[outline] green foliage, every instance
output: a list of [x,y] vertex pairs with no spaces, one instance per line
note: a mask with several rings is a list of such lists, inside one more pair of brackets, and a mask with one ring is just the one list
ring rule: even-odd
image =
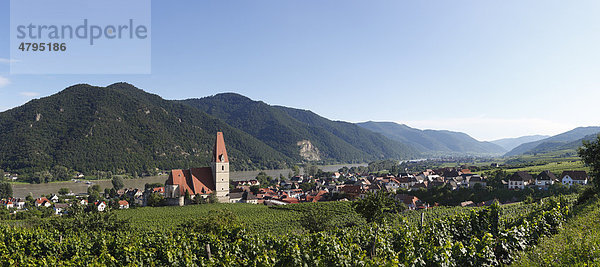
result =
[[387,213],[397,213],[406,209],[407,207],[403,203],[399,202],[394,199],[394,195],[388,192],[380,190],[375,193],[370,193],[363,199],[355,201],[353,204],[354,209],[365,218],[368,222],[381,221]]
[[124,183],[122,178],[119,176],[114,176],[111,181],[112,184],[114,189],[117,190],[119,190],[123,188],[124,187]]
[[227,209],[221,210],[213,210],[209,211],[207,215],[197,219],[191,219],[181,224],[178,228],[181,231],[189,231],[201,233],[209,233],[217,235],[223,235],[228,233],[231,231],[238,231],[242,229],[241,225],[234,213],[233,213]]
[[585,164],[591,168],[592,182],[597,192],[600,192],[600,183],[595,179],[599,179],[600,175],[600,136],[599,134],[593,142],[584,141],[582,146],[579,150],[579,154],[582,159],[585,163]]
[[7,182],[1,181],[0,184],[0,199],[6,199],[12,197],[13,192],[11,184]]
[[[140,265],[170,266],[177,265],[236,266],[390,266],[402,265],[435,266],[490,266],[510,264],[518,252],[535,245],[545,236],[555,234],[570,214],[570,209],[559,201],[550,202],[521,220],[517,225],[504,226],[500,225],[499,210],[497,206],[438,220],[418,230],[401,220],[387,220],[381,224],[370,223],[352,227],[343,227],[315,233],[303,233],[282,235],[258,234],[243,229],[236,218],[226,211],[207,213],[205,218],[198,217],[193,221],[188,221],[176,229],[168,228],[161,231],[116,229],[107,225],[85,229],[86,225],[94,225],[96,221],[111,222],[101,217],[80,224],[76,222],[54,223],[47,227],[17,228],[0,226],[0,244],[9,244],[0,246],[0,261],[9,265],[105,265],[109,266]],[[287,212],[282,210],[261,207],[271,211]],[[174,210],[187,207],[168,207]],[[224,204],[195,206],[218,206]],[[253,205],[239,205],[245,208]],[[247,226],[253,223],[244,221]],[[162,216],[173,215],[161,213]]]
[[66,195],[66,194],[70,193],[70,189],[68,188],[61,188],[58,190],[58,194],[61,195]]
[[239,170],[261,168],[277,169],[291,165],[293,160],[246,133],[234,128],[215,118],[188,105],[166,100],[138,89],[129,84],[119,83],[106,87],[96,87],[83,84],[70,87],[57,94],[40,99],[33,100],[22,106],[0,113],[0,168],[32,177],[33,182],[39,183],[70,178],[67,174],[74,170],[88,174],[96,170],[109,171],[115,174],[156,172],[156,168],[167,169],[207,166],[211,159],[210,153],[214,144],[215,132],[224,131],[232,168]]
[[147,205],[151,207],[156,207],[164,205],[164,197],[158,193],[154,192],[152,193],[150,193],[147,198]]
[[255,101],[240,95],[232,93],[226,93],[200,99],[189,99],[182,102],[214,116],[260,140],[271,147],[297,162],[305,160],[300,154],[297,142],[303,140],[309,140],[318,150],[322,162],[365,162],[377,159],[390,158],[408,158],[417,156],[419,153],[411,147],[392,140],[351,123],[332,121],[308,111],[269,105],[259,101]]

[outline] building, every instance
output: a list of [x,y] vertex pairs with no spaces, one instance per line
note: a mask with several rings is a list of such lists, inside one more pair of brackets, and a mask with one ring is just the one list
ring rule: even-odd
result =
[[534,182],[533,178],[529,173],[521,171],[518,171],[513,174],[509,179],[508,186],[509,189],[523,189]]
[[129,204],[128,201],[124,200],[120,200],[118,201],[119,209],[127,209],[129,208]]
[[556,175],[551,172],[547,170],[546,171],[542,171],[536,178],[536,180],[535,185],[540,188],[546,188],[553,184],[555,180],[557,180]]
[[192,199],[197,195],[205,197],[214,192],[220,202],[225,203],[229,202],[229,163],[224,140],[222,132],[217,132],[216,139],[212,155],[212,162],[210,167],[194,168],[187,170],[175,169],[170,172],[169,177],[165,183],[165,197],[169,205],[184,205],[186,192]]
[[561,180],[564,185],[570,186],[574,184],[585,185],[587,184],[589,178],[586,172],[584,171],[564,171],[561,176]]

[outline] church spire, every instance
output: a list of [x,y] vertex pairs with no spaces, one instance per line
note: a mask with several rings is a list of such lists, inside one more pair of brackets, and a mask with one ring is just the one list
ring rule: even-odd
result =
[[217,132],[217,134],[214,148],[212,161],[216,163],[229,163],[228,158],[225,146],[225,144],[222,132]]

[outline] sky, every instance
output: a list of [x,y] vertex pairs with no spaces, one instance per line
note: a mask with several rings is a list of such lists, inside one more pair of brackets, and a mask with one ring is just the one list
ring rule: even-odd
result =
[[500,1],[415,1],[385,0],[363,1],[342,0],[220,1],[152,1],[151,26],[151,74],[123,75],[94,74],[90,75],[10,74],[10,6],[8,0],[0,0],[0,37],[0,68],[0,112],[16,107],[33,99],[52,95],[73,84],[85,83],[101,86],[123,81],[167,99],[198,98],[224,92],[234,92],[271,104],[311,110],[329,119],[353,122],[371,121],[392,121],[423,129],[442,129],[466,132],[481,141],[535,134],[554,135],[579,126],[599,126],[600,107],[600,1],[528,1],[522,0]]

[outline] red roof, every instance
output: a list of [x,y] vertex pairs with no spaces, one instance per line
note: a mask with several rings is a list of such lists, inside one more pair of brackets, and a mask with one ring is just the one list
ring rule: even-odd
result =
[[117,202],[119,203],[118,204],[121,206],[127,206],[130,204],[125,200],[121,200]]
[[153,192],[165,193],[164,192],[164,187],[155,187],[157,188],[153,188]]
[[227,154],[224,140],[222,132],[217,132],[217,135],[214,148],[213,155],[213,162],[222,163],[220,162],[225,163],[229,162]]
[[286,202],[292,204],[299,203],[299,200],[295,198],[291,198],[287,197],[286,198],[282,198],[281,201]]
[[215,188],[212,171],[211,167],[204,167],[202,168],[195,168],[188,170],[172,170],[166,183],[168,185],[179,185],[180,192],[183,196],[187,190],[190,195],[201,194],[210,194]]
[[46,197],[42,197],[37,199],[36,198],[36,203],[41,204],[43,204],[45,202],[49,202],[49,201]]

